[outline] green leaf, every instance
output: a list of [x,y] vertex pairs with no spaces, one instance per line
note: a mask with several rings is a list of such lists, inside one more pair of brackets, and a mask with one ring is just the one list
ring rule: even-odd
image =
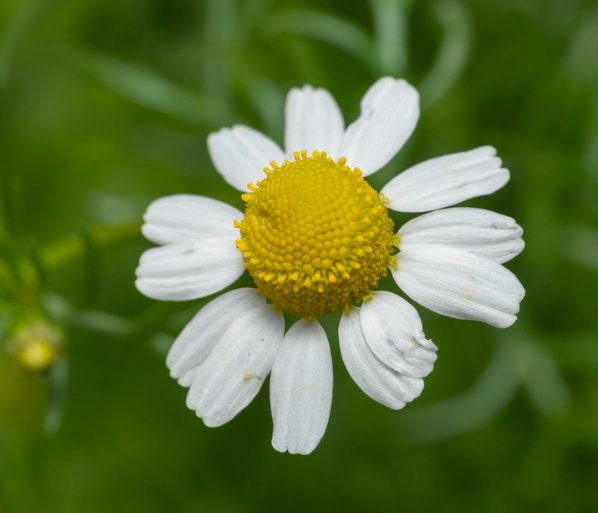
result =
[[115,92],[136,103],[145,107],[206,128],[210,128],[219,124],[223,116],[223,107],[218,98],[209,96],[184,88],[151,70],[110,57],[100,54],[70,51],[66,56],[73,67],[80,70]]
[[376,60],[371,58],[375,54],[372,40],[368,34],[358,26],[340,17],[306,9],[285,9],[273,13],[267,25],[273,35],[284,35],[293,34],[327,42],[349,53],[372,69],[377,70],[379,66]]
[[468,15],[462,4],[456,0],[439,0],[435,6],[435,13],[441,27],[443,35],[439,50],[434,64],[426,77],[419,86],[424,109],[432,106],[443,97],[459,78],[464,69],[467,62],[471,44],[471,23]]
[[42,22],[49,13],[51,13],[62,0],[34,0],[26,2],[20,2],[14,12],[9,16],[4,28],[2,37],[0,40],[0,86],[4,86],[8,81],[13,63],[20,49],[27,43],[36,27]]
[[402,75],[408,61],[407,48],[408,24],[406,16],[411,4],[411,0],[370,0],[370,4],[374,23],[375,35],[374,43],[382,73],[397,76]]
[[496,346],[496,350],[492,359],[476,383],[468,390],[457,396],[430,406],[415,408],[410,417],[403,419],[403,425],[407,436],[420,443],[430,443],[435,441],[449,439],[465,432],[470,431],[486,424],[496,417],[509,402],[521,384],[520,368],[522,363],[518,358],[522,353],[522,349],[512,342],[506,341],[501,341]]
[[565,255],[568,260],[595,272],[598,272],[598,261],[596,257],[598,254],[598,231],[590,227],[582,225],[570,225],[565,231],[567,239],[562,247]]

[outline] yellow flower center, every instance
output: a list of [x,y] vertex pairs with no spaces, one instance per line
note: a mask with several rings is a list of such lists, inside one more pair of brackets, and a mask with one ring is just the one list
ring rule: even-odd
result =
[[382,197],[362,178],[360,170],[347,167],[345,158],[334,161],[324,153],[316,152],[310,157],[305,152],[295,153],[293,162],[286,160],[280,167],[274,162],[264,170],[266,178],[255,185],[249,183],[250,193],[241,195],[247,206],[243,220],[235,224],[240,230],[241,238],[237,240],[237,247],[242,252],[245,265],[261,293],[283,310],[293,315],[307,317],[336,313],[368,298],[380,279],[386,275],[388,266],[393,263],[393,225]]

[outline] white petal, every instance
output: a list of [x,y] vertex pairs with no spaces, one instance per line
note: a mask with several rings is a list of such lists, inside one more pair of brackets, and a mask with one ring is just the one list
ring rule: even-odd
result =
[[180,194],[161,198],[151,203],[144,216],[144,223],[142,230],[145,237],[151,241],[160,244],[184,243],[207,238],[237,238],[240,234],[234,226],[234,221],[242,219],[243,215],[240,211],[226,203],[210,198],[201,196]]
[[265,301],[253,294],[254,300],[240,312],[220,336],[216,346],[205,361],[198,369],[187,396],[187,406],[195,411],[207,426],[214,427],[219,426],[229,421],[248,405],[259,391],[270,371],[274,357],[283,339],[284,327],[284,318],[274,313],[271,308]]
[[453,205],[474,197],[491,194],[506,184],[509,178],[509,171],[501,167],[501,160],[496,155],[494,147],[486,146],[465,152],[448,155],[428,160],[409,168],[390,181],[380,192],[390,200],[389,207],[394,210],[404,212],[424,212]]
[[500,263],[508,261],[516,256],[522,251],[524,244],[522,237],[523,229],[511,218],[488,210],[473,208],[459,207],[435,211],[419,216],[403,225],[399,231],[401,250],[408,250],[411,245],[424,244],[438,244],[454,247]]
[[362,171],[364,176],[370,175],[384,166],[395,156],[413,132],[419,117],[419,95],[413,87],[403,80],[397,80],[390,77],[384,77],[373,84],[362,99],[360,117],[347,128],[338,154],[347,158],[347,164],[353,168],[357,167]]
[[288,156],[292,156],[295,151],[307,150],[309,156],[314,150],[325,151],[331,158],[338,158],[338,150],[344,131],[344,121],[339,108],[334,99],[329,92],[323,89],[315,89],[310,86],[306,86],[301,89],[294,88],[288,93],[286,105],[285,149]]
[[325,431],[328,421],[331,407],[333,379],[330,349],[324,330],[316,321],[307,322],[298,321],[289,330],[285,336],[281,347],[274,361],[270,383],[270,396],[274,428],[272,442],[273,447],[280,452],[288,452],[294,454],[308,454],[313,451],[320,441]]
[[215,167],[229,184],[241,191],[248,191],[248,185],[266,177],[263,173],[264,168],[269,167],[271,162],[275,161],[280,164],[285,158],[283,152],[276,143],[261,133],[249,127],[238,125],[231,128],[224,128],[217,132],[209,135],[207,141],[209,154]]
[[198,368],[196,367],[191,369],[184,374],[179,378],[177,380],[178,384],[182,386],[187,388],[190,387],[196,377]]
[[386,291],[375,292],[372,299],[363,303],[361,310],[361,326],[364,336],[369,347],[378,359],[399,373],[416,378],[423,378],[431,372],[436,358],[436,347],[431,341],[425,338],[420,318],[414,307],[397,295]]
[[137,289],[147,296],[156,299],[177,301],[201,298],[219,291],[234,282],[244,271],[241,251],[237,250],[234,239],[205,239],[194,243],[175,244],[149,249],[142,254],[136,273],[137,277],[136,284]]
[[519,304],[525,294],[523,287],[511,272],[498,263],[461,250],[438,245],[422,245],[412,246],[398,254],[398,268],[392,271],[393,277],[400,288],[415,301],[436,312],[450,317],[482,321],[496,327],[507,327],[514,323],[519,309]]
[[360,311],[354,307],[350,313],[343,315],[339,324],[339,341],[342,358],[349,373],[358,386],[371,398],[392,409],[399,409],[420,395],[424,385],[422,378],[416,378],[404,375],[392,369],[379,360],[374,354],[366,342],[361,326]]
[[205,361],[229,326],[247,309],[255,302],[265,303],[264,299],[258,296],[255,289],[249,288],[240,288],[228,292],[216,298],[204,306],[187,325],[179,335],[172,346],[167,356],[166,362],[172,377],[179,380],[183,380],[182,386],[190,386],[191,376],[183,377],[189,372]]

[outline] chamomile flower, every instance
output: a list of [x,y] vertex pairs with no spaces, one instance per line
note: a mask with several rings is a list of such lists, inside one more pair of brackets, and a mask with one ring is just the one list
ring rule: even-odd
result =
[[[346,128],[337,104],[327,91],[308,86],[290,91],[286,104],[285,150],[261,133],[240,124],[209,135],[208,148],[214,165],[228,183],[242,192],[245,213],[217,200],[195,195],[172,195],[151,203],[144,217],[143,234],[158,246],[143,253],[137,272],[137,289],[153,299],[181,301],[206,297],[230,286],[247,270],[256,288],[237,288],[218,296],[201,309],[177,338],[166,359],[172,376],[188,389],[187,404],[209,426],[222,426],[249,404],[270,374],[270,399],[274,426],[272,444],[277,451],[306,454],[314,450],[325,432],[331,408],[333,381],[331,355],[326,334],[317,317],[342,312],[338,330],[341,355],[350,376],[367,395],[390,408],[399,409],[422,393],[424,378],[433,370],[437,348],[424,334],[420,317],[413,306],[394,292],[377,290],[378,281],[390,272],[401,291],[420,305],[452,318],[479,320],[500,328],[513,324],[525,291],[515,276],[502,265],[523,250],[522,229],[509,217],[477,208],[444,208],[496,191],[510,179],[491,146],[428,160],[397,175],[378,193],[363,179],[386,165],[412,134],[419,116],[418,92],[405,81],[386,77],[373,84],[362,99],[360,117]],[[396,233],[388,210],[413,213],[428,212],[404,224]],[[302,318],[286,330],[283,313]]]

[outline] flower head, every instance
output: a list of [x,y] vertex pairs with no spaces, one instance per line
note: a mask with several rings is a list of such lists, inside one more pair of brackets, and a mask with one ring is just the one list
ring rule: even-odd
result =
[[[328,339],[316,317],[340,312],[339,341],[342,357],[349,374],[366,394],[390,408],[399,409],[422,393],[423,379],[433,370],[437,347],[425,337],[417,310],[394,292],[377,290],[379,281],[389,270],[400,289],[414,301],[434,311],[454,318],[479,320],[500,328],[514,323],[524,291],[516,277],[502,265],[523,250],[522,229],[509,217],[476,208],[445,208],[477,196],[488,195],[503,186],[510,176],[491,146],[427,160],[397,175],[378,194],[364,178],[387,164],[411,135],[419,115],[418,93],[407,82],[387,77],[378,80],[363,96],[360,117],[346,128],[337,104],[327,91],[308,86],[290,91],[286,105],[285,151],[264,135],[244,125],[223,129],[208,136],[208,148],[214,165],[228,183],[242,192],[245,213],[219,201],[202,196],[178,195],[155,200],[146,211],[143,234],[161,247],[146,250],[138,266],[136,287],[149,297],[165,300],[186,300],[209,296],[232,284],[247,269],[257,288],[238,288],[218,296],[201,309],[177,338],[166,360],[172,376],[188,389],[187,404],[209,427],[226,423],[251,402],[270,373],[270,396],[274,428],[272,443],[278,451],[308,454],[318,445],[328,422],[332,398],[332,365]],[[388,209],[404,212],[429,212],[407,222],[395,233]],[[283,312],[302,318],[286,330]]]
[[292,162],[285,160],[281,168],[275,163],[266,172],[267,178],[250,187],[254,192],[242,196],[247,206],[243,220],[237,224],[241,235],[236,244],[243,254],[244,263],[261,293],[284,311],[293,315],[310,318],[319,315],[334,314],[368,298],[393,259],[393,225],[382,198],[362,177],[359,169],[351,170],[343,157],[336,163],[324,153],[314,152],[310,158],[304,151],[295,154]]

